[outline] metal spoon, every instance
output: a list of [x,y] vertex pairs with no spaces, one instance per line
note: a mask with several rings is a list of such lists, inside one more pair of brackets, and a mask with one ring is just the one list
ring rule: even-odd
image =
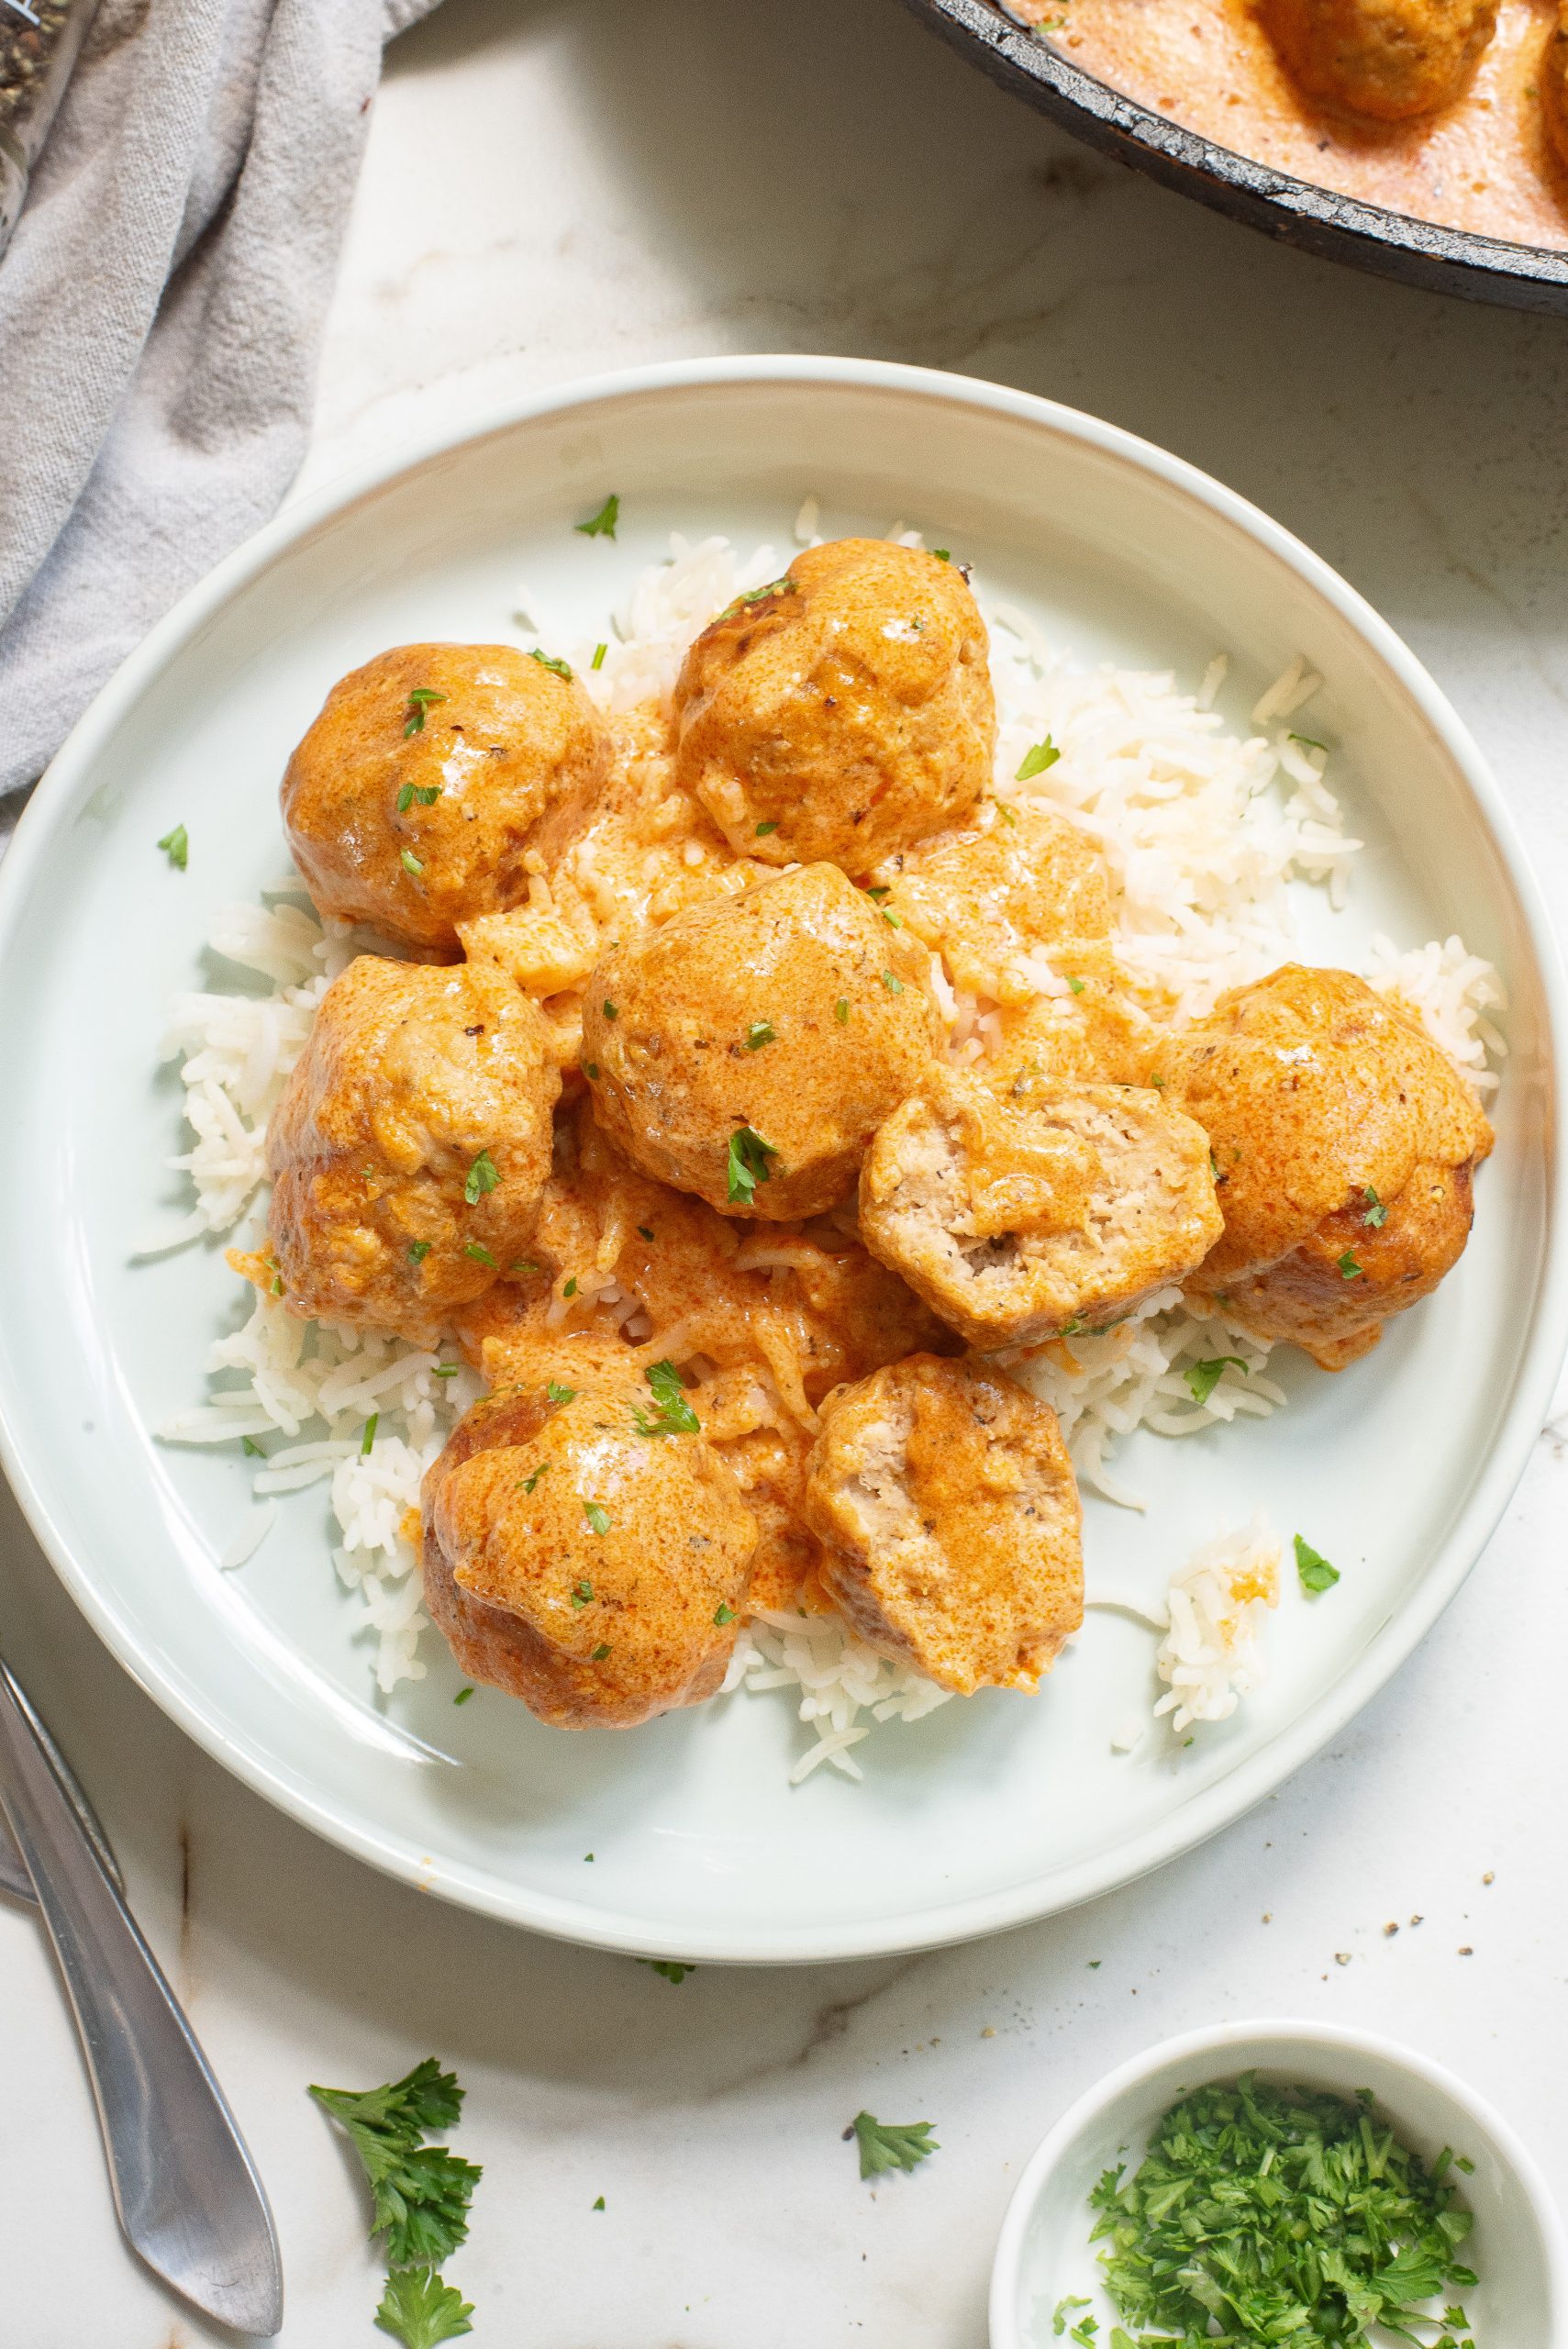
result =
[[1,1881],[36,1901],[50,1933],[78,2027],[102,2129],[117,2215],[127,2240],[154,2272],[203,2311],[242,2332],[270,2337],[282,2328],[282,2269],[271,2210],[250,2154],[185,2018],[123,1899],[107,1846],[84,1798],[7,1667],[0,1661],[0,1806],[27,1887],[17,1887],[12,1855],[0,1847]]

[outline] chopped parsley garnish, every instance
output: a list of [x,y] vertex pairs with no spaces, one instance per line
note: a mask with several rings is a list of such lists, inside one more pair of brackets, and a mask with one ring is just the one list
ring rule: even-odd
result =
[[666,1981],[678,1986],[691,1974],[697,1970],[694,1964],[640,1958],[636,1962],[644,1965]]
[[751,1052],[755,1052],[776,1040],[776,1029],[768,1021],[754,1021],[748,1026],[745,1038],[745,1048]]
[[720,616],[720,619],[728,619],[737,613],[764,601],[778,594],[795,591],[796,583],[786,573],[774,581],[745,592],[736,597]]
[[616,537],[620,501],[617,494],[610,494],[598,512],[587,520],[573,526],[576,533],[593,538],[603,536],[614,540]]
[[424,864],[409,847],[405,846],[400,852],[400,861],[405,870],[413,877],[417,877],[423,874],[425,868]]
[[405,2349],[439,2349],[439,2344],[471,2333],[473,2306],[430,2267],[398,2268],[390,2273],[375,2317],[376,2326],[405,2344]]
[[651,1227],[639,1225],[636,1228],[639,1235],[646,1241],[651,1242],[654,1241],[655,1235],[654,1230]]
[[574,1585],[571,1596],[571,1604],[575,1608],[590,1603],[594,1595],[591,1584],[584,1579]]
[[461,1706],[469,1700],[474,1693],[474,1686],[471,1684],[465,1686],[455,1694],[452,1700],[454,1706]]
[[[1053,2337],[1061,2338],[1067,2331],[1069,2319],[1073,2310],[1089,2308],[1092,2304],[1084,2296],[1069,2295],[1057,2301],[1053,2313],[1051,2327]],[[1097,2326],[1091,2317],[1084,2321],[1091,2328],[1087,2337],[1091,2342]],[[1073,2336],[1077,2341],[1084,2337],[1084,2326],[1074,2327]]]
[[607,642],[601,641],[595,645],[590,666],[594,672],[601,670],[608,649]]
[[848,998],[840,997],[835,1003],[834,1015],[837,1023],[842,1026],[848,1024],[850,1010]]
[[425,807],[432,806],[441,796],[442,785],[418,786],[409,783],[403,785],[398,792],[396,805],[399,813],[406,813],[414,803]]
[[1290,732],[1288,739],[1305,747],[1315,749],[1328,754],[1329,746],[1321,741],[1296,732]]
[[1298,1534],[1294,1537],[1294,1546],[1298,1574],[1303,1588],[1309,1592],[1319,1593],[1331,1587],[1340,1579],[1340,1571]]
[[1351,1280],[1362,1276],[1362,1270],[1352,1252],[1347,1250],[1337,1261],[1337,1268],[1343,1279]]
[[600,1074],[599,1066],[595,1063],[591,1062],[585,1065],[585,1073],[590,1081],[597,1081]]
[[757,823],[754,831],[754,837],[762,838],[777,831],[779,825],[777,819],[767,819]]
[[860,2111],[851,2126],[859,2146],[860,2174],[862,2179],[894,2169],[909,2171],[940,2147],[931,2137],[932,2122],[906,2124],[883,2123],[866,2110]]
[[713,1620],[716,1626],[721,1628],[726,1627],[736,1620],[735,1611],[726,1602],[721,1602],[716,1611]]
[[637,1432],[649,1438],[700,1431],[700,1421],[686,1397],[684,1385],[673,1363],[665,1359],[646,1368],[643,1375],[652,1392],[657,1409],[652,1420],[639,1408],[634,1408],[632,1415]]
[[409,1244],[407,1251],[408,1259],[416,1264],[422,1263],[430,1251],[432,1243],[428,1241],[417,1241]]
[[512,1261],[507,1269],[513,1273],[526,1275],[537,1273],[540,1268],[535,1260],[520,1258]]
[[611,999],[606,998],[602,1006],[604,1017],[612,1022],[618,1018],[618,1007]]
[[1153,2342],[1199,2345],[1218,2335],[1236,2349],[1266,2343],[1284,2349],[1340,2349],[1396,2336],[1411,2343],[1431,2324],[1418,2306],[1450,2285],[1468,2287],[1477,2279],[1455,2256],[1473,2222],[1448,2186],[1380,2120],[1368,2090],[1351,2100],[1318,2090],[1276,2087],[1247,2073],[1234,2083],[1201,2087],[1173,2106],[1158,2124],[1139,2169],[1108,2168],[1091,2194],[1107,2292],[1141,2349]]
[[[612,1650],[608,1642],[601,1642],[592,1651],[590,1661],[600,1662],[607,1659]],[[588,1858],[592,1859],[593,1855],[589,1854]]]
[[248,1435],[242,1438],[242,1451],[245,1455],[265,1459],[267,1455],[261,1447]]
[[951,551],[944,549],[933,549],[931,551],[936,559],[945,562],[951,562]]
[[186,827],[182,823],[175,827],[157,842],[157,846],[166,853],[171,865],[177,870],[185,871],[188,865],[188,834]]
[[890,970],[884,969],[881,974],[882,982],[890,994],[898,995],[903,992],[903,981]]
[[577,1390],[563,1385],[552,1378],[548,1383],[546,1392],[548,1401],[553,1406],[559,1407],[570,1403],[575,1397]]
[[521,1481],[521,1489],[529,1494],[533,1492],[543,1475],[548,1472],[551,1464],[547,1459],[532,1471],[528,1476]]
[[379,1421],[379,1412],[372,1412],[365,1421],[361,1444],[361,1458],[368,1457],[373,1451]]
[[1025,782],[1030,780],[1046,771],[1059,761],[1061,753],[1049,735],[1042,741],[1032,746],[1026,753],[1016,773],[1015,781]]
[[406,739],[424,730],[428,707],[444,702],[447,697],[444,694],[430,688],[414,688],[408,694],[404,734]]
[[569,663],[558,657],[549,655],[538,648],[530,648],[529,656],[545,668],[569,681],[573,678],[574,673]]
[[1067,983],[1070,990],[1074,996],[1081,995],[1085,989],[1087,982],[1078,977],[1069,977]]
[[372,2232],[383,2235],[388,2265],[395,2269],[432,2269],[467,2237],[469,2201],[482,2174],[479,2167],[443,2149],[424,2143],[426,2132],[449,2130],[460,2121],[463,2093],[455,2077],[430,2056],[398,2082],[361,2093],[311,2085],[309,2094],[346,2132],[362,2163],[374,2201]]
[[573,1275],[569,1277],[564,1285],[562,1292],[563,1298],[571,1298],[576,1296],[578,1289],[577,1276]]
[[585,1517],[592,1531],[599,1537],[606,1534],[610,1527],[611,1520],[603,1506],[595,1501],[584,1501],[583,1505]]
[[465,1245],[464,1254],[495,1271],[499,1271],[498,1262],[488,1250],[476,1242],[471,1241]]
[[1363,1196],[1368,1204],[1362,1220],[1365,1226],[1376,1229],[1385,1224],[1388,1211],[1387,1207],[1381,1201],[1375,1189],[1369,1186],[1363,1190]]
[[606,2207],[605,2196],[600,2195],[591,2207],[595,2211],[604,2211]]
[[741,1126],[730,1136],[728,1155],[728,1199],[748,1208],[752,1204],[757,1183],[770,1181],[772,1171],[767,1162],[779,1154],[775,1147],[768,1143],[749,1126]]
[[879,905],[884,898],[890,894],[890,885],[865,885],[864,893]]
[[433,1366],[433,1375],[439,1378],[450,1378],[457,1375],[461,1365],[448,1363],[439,1363]]
[[1200,1406],[1206,1405],[1228,1365],[1236,1367],[1244,1375],[1248,1375],[1248,1365],[1240,1357],[1227,1356],[1198,1361],[1187,1366],[1183,1375],[1195,1403]]
[[882,917],[888,925],[896,929],[903,928],[902,919],[897,914],[884,907],[882,911]]
[[482,1197],[497,1188],[501,1177],[486,1147],[480,1152],[472,1163],[465,1181],[464,1197],[466,1204],[473,1207]]

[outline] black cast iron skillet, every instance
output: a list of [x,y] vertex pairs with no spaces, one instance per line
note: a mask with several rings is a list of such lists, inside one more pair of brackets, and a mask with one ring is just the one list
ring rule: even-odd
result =
[[905,0],[913,12],[1005,88],[1023,97],[1088,144],[1234,218],[1293,247],[1413,284],[1476,300],[1568,317],[1568,255],[1416,220],[1298,180],[1229,150],[1113,90],[984,0]]

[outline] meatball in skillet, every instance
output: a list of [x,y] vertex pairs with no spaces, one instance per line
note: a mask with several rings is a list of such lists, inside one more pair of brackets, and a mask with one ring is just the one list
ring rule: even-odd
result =
[[268,1130],[267,1160],[273,1185],[269,1227],[276,1279],[289,1308],[302,1315],[394,1330],[419,1343],[433,1341],[450,1310],[481,1296],[525,1251],[550,1163],[551,1114],[561,1083],[536,1007],[496,971],[408,963],[363,955],[332,983]]
[[823,1546],[820,1581],[851,1628],[875,1650],[962,1695],[989,1685],[1032,1690],[1084,1617],[1079,1496],[1054,1413],[1001,1373],[975,1364],[917,1353],[836,1393],[826,1404],[808,1470],[805,1518]]
[[879,1130],[861,1171],[859,1223],[865,1244],[973,1345],[984,1349],[1040,1341],[1122,1319],[1157,1290],[1194,1272],[1220,1235],[1222,1227],[1204,1130],[1151,1089],[1021,1083],[1003,1100],[971,1073],[935,1066]]
[[509,908],[528,893],[524,857],[531,848],[554,853],[606,772],[607,737],[595,707],[572,674],[510,646],[430,643],[395,647],[339,681],[289,762],[282,790],[283,817],[290,846],[313,900],[321,913],[363,924],[422,954],[456,957],[458,924]]
[[628,1727],[717,1693],[734,1645],[758,1529],[731,1473],[701,1434],[677,1384],[600,1375],[575,1390],[562,1384],[496,1393],[469,1411],[424,1479],[424,1578],[428,1609],[465,1675],[518,1696],[539,1718],[556,1728]]
[[936,556],[882,540],[843,540],[805,551],[773,586],[741,598],[697,638],[687,654],[677,687],[678,779],[702,801],[737,853],[778,864],[828,860],[862,877],[886,855],[967,816],[989,782],[996,728],[984,625],[962,572]]
[[583,1058],[597,1122],[643,1173],[702,1197],[721,1212],[785,1221],[827,1210],[850,1194],[873,1130],[925,1070],[940,1035],[925,951],[831,864],[813,864],[689,910],[608,952],[586,986]]
[[1259,0],[1262,21],[1289,72],[1308,95],[1378,120],[1395,122],[1433,112],[1458,95],[1496,30],[1496,0]]
[[1225,1231],[1189,1284],[1260,1337],[1294,1341],[1326,1369],[1340,1368],[1375,1345],[1385,1321],[1430,1293],[1461,1255],[1470,1232],[1473,1170],[1491,1148],[1491,1129],[1460,1074],[1410,1013],[1344,971],[1288,966],[1221,997],[1211,1015],[1165,1045],[1156,1064],[1168,1099],[1206,1129],[1215,1161]]

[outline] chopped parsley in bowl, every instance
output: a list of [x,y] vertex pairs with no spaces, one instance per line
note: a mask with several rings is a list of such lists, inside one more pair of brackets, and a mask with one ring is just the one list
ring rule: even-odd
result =
[[1503,2120],[1447,2071],[1379,2036],[1303,2021],[1226,2025],[1169,2042],[1124,2065],[1066,2112],[1028,2165],[1009,2209],[993,2272],[990,2349],[1043,2349],[1058,2341],[1084,2349],[1558,2349],[1568,2317],[1568,2251],[1546,2183]]

